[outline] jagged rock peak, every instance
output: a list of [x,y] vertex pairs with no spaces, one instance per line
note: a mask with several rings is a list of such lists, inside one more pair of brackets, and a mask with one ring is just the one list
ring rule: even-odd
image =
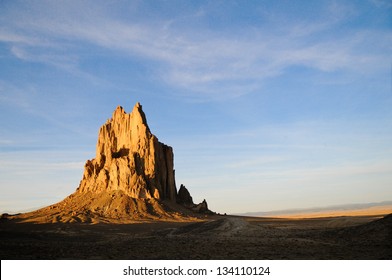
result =
[[133,120],[133,122],[137,123],[137,124],[146,126],[148,131],[149,131],[149,129],[146,118],[145,113],[143,112],[141,104],[137,102],[134,107],[131,113],[129,114],[126,113],[122,106],[117,106],[114,112],[113,111],[112,119],[107,120],[107,123],[114,122],[121,122],[126,121],[127,117]]
[[185,206],[193,206],[194,204],[193,199],[186,187],[182,184],[181,185],[178,191],[177,198],[177,203],[181,204]]
[[83,178],[78,189],[79,192],[100,192],[117,190],[121,190],[133,198],[152,198],[175,201],[177,192],[176,190],[174,174],[174,157],[172,148],[158,141],[158,138],[151,133],[147,123],[146,117],[139,102],[135,104],[132,113],[127,114],[121,106],[118,106],[113,113],[112,118],[108,120],[99,130],[96,152],[96,158],[86,162]]

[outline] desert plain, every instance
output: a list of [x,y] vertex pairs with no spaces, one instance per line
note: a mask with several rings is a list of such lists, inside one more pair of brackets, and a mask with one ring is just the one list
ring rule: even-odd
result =
[[219,215],[202,215],[186,219],[151,221],[138,221],[134,223],[87,223],[83,222],[63,223],[45,223],[23,222],[23,220],[3,217],[0,224],[0,259],[7,259],[184,259],[322,259],[392,259],[392,215],[381,215],[339,216],[336,212],[334,217],[304,218],[271,218]]
[[14,215],[3,214],[0,221],[0,259],[188,259],[392,259],[392,207],[362,210],[358,212],[309,213],[297,215],[273,217],[255,217],[240,215],[220,215],[210,210],[206,200],[196,204],[187,188],[182,183],[178,191],[175,182],[174,155],[172,147],[161,142],[150,132],[141,104],[137,102],[131,113],[126,113],[120,105],[116,108],[112,116],[99,130],[96,151],[96,157],[86,162],[82,179],[76,191],[58,203],[31,212]]

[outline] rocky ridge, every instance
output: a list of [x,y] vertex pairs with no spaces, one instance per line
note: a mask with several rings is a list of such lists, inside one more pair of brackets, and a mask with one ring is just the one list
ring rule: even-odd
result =
[[101,127],[99,131],[95,158],[87,161],[84,167],[83,177],[76,191],[59,203],[29,213],[18,215],[18,218],[36,222],[121,222],[144,220],[174,220],[197,217],[197,213],[211,213],[205,200],[199,204],[195,204],[188,190],[182,184],[178,193],[175,181],[174,156],[172,147],[159,142],[158,138],[150,132],[141,104],[137,103],[130,114],[126,113],[122,107],[118,106],[109,120]]

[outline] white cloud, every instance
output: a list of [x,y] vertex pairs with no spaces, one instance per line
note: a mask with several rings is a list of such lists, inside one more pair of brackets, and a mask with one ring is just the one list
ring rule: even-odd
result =
[[[392,44],[392,36],[382,32],[375,34],[370,30],[362,30],[344,33],[338,32],[332,39],[322,33],[332,28],[336,28],[337,24],[345,19],[341,13],[341,6],[331,5],[331,16],[316,22],[301,22],[280,27],[277,34],[276,25],[256,28],[250,32],[245,29],[244,34],[220,34],[218,30],[207,30],[196,28],[179,27],[174,21],[167,25],[167,21],[157,19],[153,22],[118,19],[100,9],[89,9],[87,13],[88,17],[82,17],[80,10],[76,7],[65,6],[64,10],[70,14],[60,13],[58,17],[50,16],[39,18],[27,15],[18,23],[10,24],[10,30],[4,29],[0,35],[0,40],[15,44],[10,48],[16,57],[23,59],[31,59],[63,68],[69,71],[82,72],[78,67],[80,54],[71,55],[63,50],[48,46],[52,45],[67,44],[72,53],[75,43],[82,42],[119,52],[128,57],[139,56],[152,62],[155,73],[172,86],[207,94],[216,93],[216,95],[236,96],[248,93],[259,89],[265,79],[279,75],[291,66],[300,65],[327,72],[339,70],[358,71],[365,69],[383,68],[384,55],[377,53],[378,46],[382,47],[381,51],[386,51],[386,46]],[[21,35],[11,35],[14,27],[20,34],[35,34],[33,38]],[[369,34],[377,45],[369,46],[368,39]],[[42,48],[42,42],[46,42],[40,53],[37,47]],[[31,46],[37,48],[32,51]],[[75,16],[70,12],[76,12]]]
[[12,85],[9,83],[2,80],[0,80],[0,102],[3,104],[14,106],[18,108],[26,110],[30,110],[31,104],[30,100],[26,94],[26,90],[24,88],[24,90]]

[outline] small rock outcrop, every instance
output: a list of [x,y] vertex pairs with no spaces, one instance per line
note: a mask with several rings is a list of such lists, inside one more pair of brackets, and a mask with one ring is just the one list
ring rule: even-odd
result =
[[177,203],[186,207],[194,212],[201,213],[210,214],[214,213],[208,209],[208,205],[205,199],[200,203],[199,204],[195,204],[192,197],[189,192],[185,186],[181,184],[180,188],[177,195]]
[[205,199],[201,202],[202,203],[196,204],[191,208],[191,209],[196,212],[201,213],[213,213],[208,209],[208,205]]
[[188,207],[192,207],[194,206],[193,199],[190,194],[189,192],[185,186],[181,184],[181,185],[178,192],[177,199],[177,203],[181,204]]

